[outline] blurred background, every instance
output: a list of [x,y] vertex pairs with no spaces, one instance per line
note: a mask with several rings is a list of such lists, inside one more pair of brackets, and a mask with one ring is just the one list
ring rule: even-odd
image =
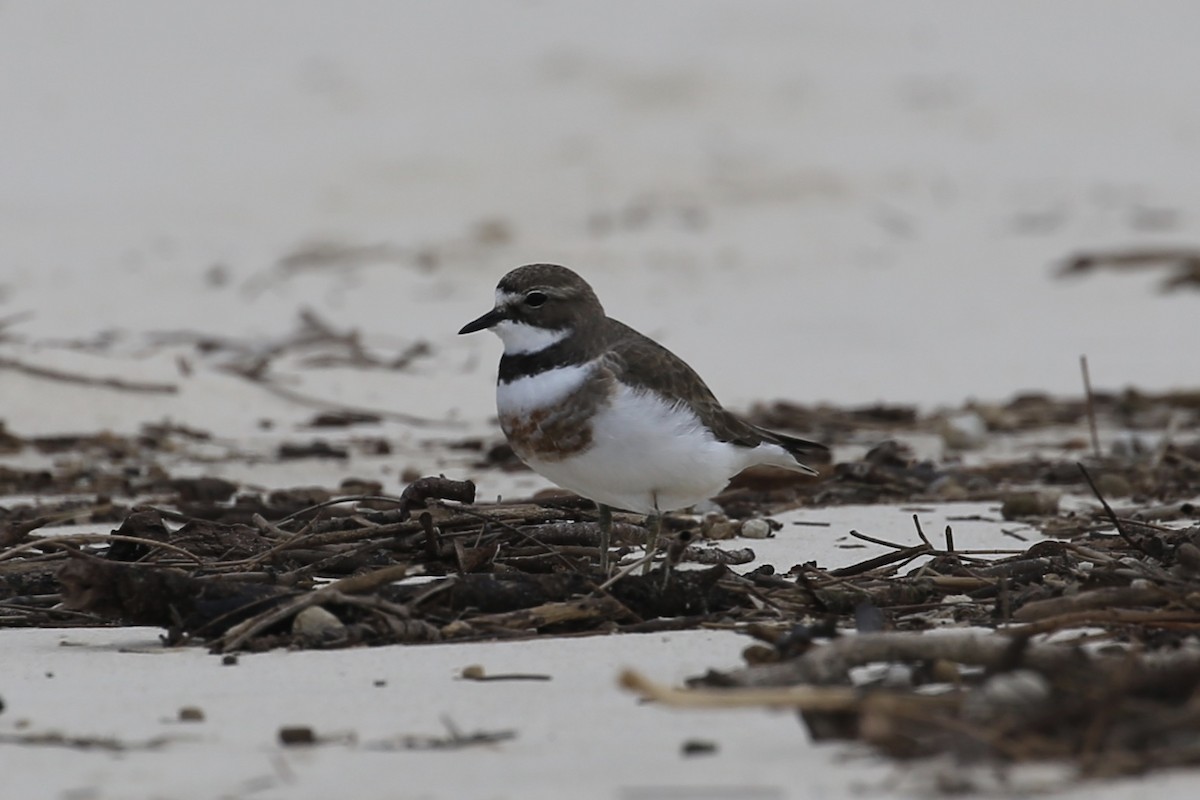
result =
[[[236,392],[237,376],[290,369],[288,387],[330,400],[432,417],[487,420],[499,345],[491,336],[455,337],[457,328],[489,307],[496,279],[521,262],[559,261],[590,279],[611,314],[660,339],[703,373],[720,398],[739,408],[758,400],[950,404],[1032,390],[1079,393],[1078,356],[1087,353],[1099,388],[1194,386],[1200,361],[1200,315],[1187,257],[1200,243],[1200,49],[1200,5],[1184,0],[1146,5],[1117,2],[643,2],[207,0],[7,0],[0,12],[0,357],[59,369],[178,385],[174,396],[115,395],[114,402],[13,369],[0,369],[0,415],[22,430],[135,425],[163,415],[237,432],[260,419],[262,399]],[[329,359],[320,370],[270,360],[321,327],[353,338],[379,370]],[[1139,269],[1058,271],[1077,257],[1117,253]]]

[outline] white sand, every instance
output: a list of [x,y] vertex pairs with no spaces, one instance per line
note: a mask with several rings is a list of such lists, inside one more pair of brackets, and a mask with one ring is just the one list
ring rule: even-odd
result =
[[[33,311],[0,340],[0,356],[94,374],[178,383],[177,396],[141,395],[62,385],[0,370],[0,417],[17,434],[120,429],[165,417],[216,433],[221,447],[265,454],[312,414],[218,370],[188,348],[148,349],[146,334],[171,329],[261,340],[287,335],[304,305],[389,352],[423,338],[435,353],[409,373],[281,369],[297,388],[334,401],[457,420],[463,427],[363,429],[393,442],[393,457],[337,463],[207,465],[190,456],[171,466],[179,475],[221,472],[267,485],[335,484],[352,469],[395,490],[403,466],[467,477],[470,459],[425,442],[493,430],[489,423],[497,342],[453,333],[489,305],[495,279],[520,262],[556,259],[584,271],[614,314],[677,349],[734,406],[775,396],[800,401],[957,403],[966,397],[1001,398],[1023,389],[1077,392],[1077,356],[1087,352],[1098,388],[1194,386],[1200,326],[1194,293],[1158,294],[1162,271],[1061,282],[1050,277],[1060,260],[1085,247],[1195,245],[1198,234],[1200,132],[1199,6],[1186,0],[1144,6],[1108,1],[889,4],[685,2],[648,4],[493,2],[442,4],[112,0],[102,3],[11,0],[0,7],[0,318]],[[757,713],[677,714],[640,706],[611,686],[617,665],[631,664],[663,680],[737,663],[741,638],[701,634],[251,656],[230,669],[202,652],[119,653],[122,644],[151,645],[153,631],[1,631],[0,732],[27,718],[30,730],[140,738],[166,732],[190,737],[152,753],[106,754],[3,746],[3,796],[68,798],[195,797],[652,797],[636,787],[756,787],[766,793],[659,793],[660,797],[825,797],[923,795],[922,783],[836,747],[810,748],[792,717]],[[282,752],[273,739],[279,724],[302,723],[368,740],[405,733],[438,733],[442,713],[466,730],[515,727],[516,741],[472,752],[383,754],[345,746]],[[804,511],[832,528],[788,528],[777,541],[748,543],[773,563],[853,561],[871,552],[836,547],[849,528],[911,541],[909,516],[892,508]],[[285,274],[278,260],[310,241],[379,248],[350,265]],[[453,678],[465,664],[552,673],[550,684],[471,684]],[[118,345],[98,352],[68,350],[53,342],[113,330]],[[543,482],[481,475],[483,493],[530,491]],[[717,741],[717,756],[681,759],[680,742],[692,736]],[[1154,777],[1158,797],[1192,797],[1188,778]],[[1145,794],[1144,782],[1079,791],[1107,799]],[[183,704],[203,707],[206,723],[166,723]],[[979,525],[980,542],[1000,526]]]
[[[1097,387],[1189,385],[1197,363],[1182,343],[1200,340],[1194,294],[1158,295],[1159,272],[1055,282],[1050,276],[1059,261],[1085,247],[1192,244],[1200,230],[1200,189],[1189,170],[1200,154],[1200,105],[1183,101],[1200,71],[1191,37],[1200,9],[1186,0],[1155,4],[1153,13],[1119,2],[878,3],[869,11],[838,4],[688,2],[628,7],[490,2],[416,9],[381,2],[256,4],[127,2],[116,12],[107,4],[7,3],[0,35],[6,158],[0,161],[0,313],[35,312],[17,331],[34,338],[182,329],[218,334],[284,334],[303,304],[387,344],[428,339],[438,355],[413,375],[316,375],[307,379],[324,396],[441,417],[453,409],[472,420],[491,412],[486,384],[499,348],[486,335],[458,338],[453,332],[488,306],[496,278],[519,262],[555,258],[584,271],[614,314],[676,348],[733,405],[776,396],[802,401],[950,403],[1029,389],[1077,391],[1077,356],[1089,354]],[[201,374],[176,401],[130,399],[95,416],[126,428],[159,412],[241,433],[256,417],[204,413],[219,382]],[[352,270],[314,269],[284,280],[273,267],[282,256],[311,241],[395,247],[402,255],[367,257]],[[39,388],[5,373],[5,419],[20,431],[47,425]],[[91,366],[98,372],[178,380],[170,357]],[[491,219],[512,233],[507,243],[478,244],[470,232]],[[204,276],[216,264],[229,278],[214,288]],[[62,410],[78,412],[84,403],[65,390]],[[414,266],[415,250],[432,253],[435,267]],[[255,413],[283,414],[256,397]]]

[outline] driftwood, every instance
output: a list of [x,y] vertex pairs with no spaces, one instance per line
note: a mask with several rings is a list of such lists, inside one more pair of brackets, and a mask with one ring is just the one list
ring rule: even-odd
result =
[[128,564],[72,553],[68,562],[58,572],[64,606],[72,610],[85,611],[129,624],[158,626],[186,631],[206,627],[218,619],[231,623],[263,606],[276,604],[288,593],[287,589],[275,586],[237,581],[207,580],[190,576],[181,570]]
[[[46,582],[56,569],[64,610],[125,623],[167,627],[171,641],[204,641],[220,652],[284,645],[326,647],[366,643],[431,641],[445,638],[525,635],[568,630],[608,630],[664,617],[690,618],[753,607],[752,591],[723,565],[751,561],[753,552],[692,545],[673,549],[672,564],[690,561],[715,564],[712,568],[630,575],[607,586],[597,571],[599,530],[591,520],[566,522],[580,512],[528,503],[468,507],[475,490],[470,483],[428,478],[412,483],[391,509],[362,511],[332,519],[321,515],[346,504],[387,498],[347,498],[325,501],[272,521],[256,514],[248,525],[193,518],[174,528],[180,517],[147,506],[133,509],[114,533],[22,542],[0,553],[0,577]],[[620,518],[614,539],[625,549],[646,538],[645,529]],[[450,574],[434,583],[399,584],[406,576],[423,573]],[[334,583],[317,587],[317,580],[341,575]],[[32,615],[36,606],[24,601],[20,606]],[[77,550],[82,545],[101,556]]]
[[[1200,487],[1200,453],[1185,442],[1160,448],[1145,460],[1093,459],[1084,472],[1072,463],[1025,462],[976,468],[915,463],[898,444],[880,445],[858,463],[835,466],[825,482],[797,482],[785,475],[749,475],[719,499],[730,516],[666,520],[659,550],[646,553],[647,532],[639,516],[615,515],[611,572],[599,570],[601,533],[591,505],[569,498],[474,504],[474,486],[434,476],[413,481],[400,497],[386,496],[368,480],[345,485],[342,496],[317,486],[256,493],[222,480],[155,475],[136,485],[115,473],[98,481],[93,470],[0,470],[0,491],[66,492],[88,480],[114,493],[0,509],[0,625],[151,624],[167,629],[167,643],[198,643],[223,653],[279,647],[320,648],[715,627],[740,630],[759,640],[745,649],[748,666],[684,691],[630,678],[639,691],[664,703],[783,705],[798,709],[814,738],[858,738],[897,758],[949,752],[965,759],[1073,758],[1084,774],[1095,775],[1198,762],[1196,740],[1194,639],[1200,630],[1200,527],[1187,528]],[[928,536],[917,520],[910,541],[890,541],[855,530],[850,535],[884,548],[883,554],[831,571],[809,563],[779,575],[767,564],[753,570],[754,549],[720,541],[738,533],[745,519],[806,503],[935,498],[949,484],[959,497],[992,498],[1023,524],[1010,551],[970,551],[955,545],[952,527]],[[24,442],[0,430],[0,448],[35,447],[46,453],[87,453],[78,463],[126,462],[139,445],[112,435],[50,437]],[[1067,515],[1030,486],[1094,487],[1101,508]],[[1003,410],[1016,419],[1083,420],[1087,408],[1028,401]],[[164,426],[145,430],[140,447],[167,451],[204,433]],[[1155,494],[1144,514],[1135,506],[1111,507],[1100,491],[1111,485]],[[1082,626],[1107,649],[1044,642],[1038,637]],[[53,538],[53,526],[69,521],[93,524],[96,532]],[[1097,394],[1094,413],[1113,414],[1118,400]],[[154,503],[130,507],[112,499],[136,494]],[[894,424],[920,426],[921,419],[893,413]],[[1171,408],[1192,408],[1190,395],[1171,398]],[[923,631],[972,625],[971,633]],[[885,420],[892,412],[878,408],[867,417]],[[1063,538],[1041,540],[1034,526]]]
[[[752,560],[753,550],[696,544],[698,530],[676,522],[666,527],[677,532],[653,558],[642,555],[647,533],[634,516],[617,515],[614,540],[626,563],[611,577],[597,573],[599,530],[590,510],[568,504],[522,502],[474,505],[472,484],[427,477],[412,483],[401,497],[357,496],[324,500],[272,519],[255,512],[246,524],[185,517],[156,507],[130,509],[115,532],[42,540],[24,536],[0,552],[0,589],[8,586],[6,619],[51,619],[54,572],[60,565],[64,611],[167,627],[176,634],[231,649],[230,627],[251,619],[236,647],[425,640],[438,636],[529,635],[558,631],[650,629],[721,619],[787,627],[787,620],[810,615],[861,622],[873,612],[882,627],[921,629],[937,618],[981,625],[1007,624],[1026,635],[1082,624],[1172,632],[1200,628],[1188,589],[1200,572],[1200,533],[1143,526],[1116,536],[1100,533],[1070,542],[1039,542],[1006,558],[984,560],[970,551],[954,550],[948,530],[944,545],[935,545],[916,524],[918,544],[890,542],[856,532],[851,535],[891,548],[891,552],[830,572],[808,567],[792,578],[758,570],[743,577],[725,568]],[[288,638],[290,622],[311,606],[329,611],[348,632],[342,639]],[[392,575],[365,593],[341,581]],[[429,574],[432,583],[396,584],[399,575]],[[684,569],[688,561],[715,564],[711,569]],[[660,566],[648,575],[639,574],[651,559]],[[971,602],[943,603],[950,596],[969,596]],[[1045,580],[1050,574],[1070,577],[1053,585]],[[362,598],[369,594],[380,599],[373,607]],[[80,546],[93,555],[65,553]],[[225,497],[223,485],[207,496]],[[188,483],[193,499],[205,496]],[[579,614],[579,607],[607,612]],[[537,608],[557,610],[546,617]]]
[[[1141,772],[1151,767],[1200,765],[1200,714],[1189,701],[1200,687],[1200,651],[1104,654],[1069,644],[1039,643],[1001,633],[970,631],[931,636],[908,632],[847,636],[813,648],[794,660],[707,677],[700,688],[679,690],[657,684],[634,671],[621,675],[624,687],[663,704],[687,708],[788,707],[799,711],[814,739],[857,738],[892,756],[905,758],[949,752],[969,761],[988,756],[1008,762],[1073,758],[1083,775],[1094,777]],[[921,682],[912,671],[908,687],[854,684],[849,670],[872,664],[935,665],[941,676],[922,681],[946,683],[942,692],[917,691]],[[982,667],[982,674],[966,670]]]

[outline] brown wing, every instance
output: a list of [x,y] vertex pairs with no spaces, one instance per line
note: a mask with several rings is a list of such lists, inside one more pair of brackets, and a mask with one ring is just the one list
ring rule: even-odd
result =
[[622,382],[648,388],[668,398],[682,402],[685,397],[692,404],[701,420],[711,428],[717,440],[753,448],[765,441],[781,445],[795,456],[827,452],[825,445],[774,433],[755,426],[723,408],[709,388],[695,371],[681,359],[665,348],[622,323],[612,320],[611,333],[607,345],[611,352],[609,367]]

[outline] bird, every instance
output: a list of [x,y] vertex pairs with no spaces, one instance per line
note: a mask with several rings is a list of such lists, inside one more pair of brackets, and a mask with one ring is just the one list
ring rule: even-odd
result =
[[754,465],[772,465],[816,477],[818,472],[808,461],[828,462],[827,446],[764,429],[725,409],[696,371],[670,350],[607,314],[591,285],[569,267],[539,263],[517,267],[502,277],[496,287],[494,308],[460,328],[459,335],[490,329],[504,344],[495,390],[499,423],[514,453],[533,470],[554,483],[596,503],[601,523],[601,569],[607,572],[613,508],[643,514],[654,521],[651,555],[663,513],[688,508],[719,493],[737,473]]

